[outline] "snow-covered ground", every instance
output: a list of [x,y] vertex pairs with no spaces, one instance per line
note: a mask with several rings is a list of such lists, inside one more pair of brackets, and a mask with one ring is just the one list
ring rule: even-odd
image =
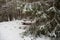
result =
[[[0,24],[0,40],[30,40],[34,37],[27,36],[29,37],[23,36],[25,37],[20,36],[22,35],[22,32],[26,31],[23,29],[21,29],[27,25],[22,25],[22,22],[24,21],[20,20],[16,20],[14,21],[2,22]],[[50,40],[50,38],[46,37],[42,36],[44,37],[39,38],[41,37],[36,38],[36,40]],[[22,27],[20,30],[19,27]]]

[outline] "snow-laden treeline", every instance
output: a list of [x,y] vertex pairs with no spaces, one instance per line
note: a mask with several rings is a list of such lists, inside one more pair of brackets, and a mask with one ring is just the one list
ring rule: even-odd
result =
[[[11,3],[11,1],[7,2],[3,5],[1,6],[0,13],[0,22],[6,21],[10,21],[18,19],[19,20],[24,20],[23,24],[24,23],[25,24],[29,24],[29,22],[27,23],[26,21],[31,21],[30,25],[28,27],[30,28],[26,29],[25,34],[30,34],[34,36],[34,37],[38,37],[39,36],[40,38],[41,34],[47,36],[51,38],[55,38],[60,37],[59,33],[60,34],[59,30],[60,32],[59,28],[60,30],[60,0],[53,0],[47,1],[49,0],[45,0],[41,1],[43,0],[39,1],[29,2],[23,1],[25,2],[17,0],[13,0]],[[35,21],[33,24],[32,22],[35,20]],[[27,0],[27,1],[28,1],[29,0]],[[31,0],[31,1],[32,1],[33,0]],[[59,35],[59,36],[58,37],[58,35]]]

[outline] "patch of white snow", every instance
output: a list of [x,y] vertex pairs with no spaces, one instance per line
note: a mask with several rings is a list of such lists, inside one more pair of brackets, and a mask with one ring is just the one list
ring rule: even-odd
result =
[[[3,22],[0,23],[0,40],[31,40],[31,37],[27,36],[29,37],[26,37],[22,38],[21,35],[23,34],[20,34],[26,30],[22,29],[19,29],[19,27],[24,27],[24,24],[23,26],[21,22],[23,22],[23,20],[15,20],[15,21]],[[40,38],[36,38],[36,40],[49,40],[49,38],[44,39],[46,38],[44,37],[42,38],[38,37]]]

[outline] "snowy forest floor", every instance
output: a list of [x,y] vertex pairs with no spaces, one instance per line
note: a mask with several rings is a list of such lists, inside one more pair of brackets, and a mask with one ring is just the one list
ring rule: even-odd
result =
[[[26,36],[22,37],[22,32],[26,31],[22,28],[28,25],[22,25],[23,20],[14,20],[14,21],[2,22],[0,24],[0,40],[50,40],[50,38],[49,37],[41,36],[43,37],[38,37],[34,39],[32,39],[34,38],[30,36]],[[21,29],[18,28],[21,27]]]

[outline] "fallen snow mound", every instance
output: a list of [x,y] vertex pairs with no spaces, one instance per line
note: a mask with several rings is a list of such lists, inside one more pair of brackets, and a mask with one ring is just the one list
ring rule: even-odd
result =
[[[23,27],[27,25],[22,25],[23,20],[16,20],[14,21],[2,22],[0,24],[0,40],[32,40],[34,38],[29,36],[28,37],[24,36],[25,37],[20,36],[23,35],[21,33],[25,31],[25,30],[21,28],[20,30],[19,27]],[[43,35],[40,39],[40,37],[36,38],[36,40],[49,40],[51,39],[44,36]]]

